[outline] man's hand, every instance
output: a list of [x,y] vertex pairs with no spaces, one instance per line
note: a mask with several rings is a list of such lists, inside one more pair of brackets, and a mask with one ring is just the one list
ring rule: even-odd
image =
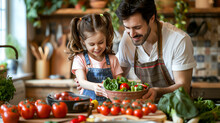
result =
[[152,88],[150,88],[146,94],[141,98],[145,99],[150,100],[153,102],[154,102],[157,96],[157,92],[156,89]]

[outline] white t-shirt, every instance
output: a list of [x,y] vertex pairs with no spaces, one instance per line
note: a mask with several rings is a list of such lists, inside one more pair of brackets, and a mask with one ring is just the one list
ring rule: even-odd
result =
[[[162,40],[163,58],[165,65],[167,68],[173,80],[173,76],[172,71],[180,71],[190,69],[196,66],[196,62],[193,55],[193,46],[191,40],[191,39],[188,34],[172,25],[172,24],[165,22],[161,22],[163,23],[162,30]],[[122,42],[120,42],[118,51],[116,55],[118,59],[121,66],[124,67],[133,67],[134,65],[134,60],[135,50],[136,46],[133,44],[131,39],[125,30],[121,41]],[[137,49],[138,55],[138,60],[140,63],[144,63],[154,61],[158,59],[157,48],[158,42],[156,42],[153,46],[153,48],[150,54],[150,56],[147,55],[142,46],[138,46],[138,51]]]

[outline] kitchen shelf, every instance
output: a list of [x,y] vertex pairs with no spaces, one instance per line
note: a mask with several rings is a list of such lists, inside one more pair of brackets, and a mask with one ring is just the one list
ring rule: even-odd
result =
[[[83,15],[88,14],[95,13],[99,14],[109,10],[108,8],[102,9],[94,9],[90,8],[85,10],[87,11],[83,11],[79,9],[69,8],[62,8],[64,9],[59,9],[52,14],[55,15]],[[212,7],[214,8],[202,9],[194,8],[190,8],[188,14],[219,14],[220,16],[220,7]],[[161,14],[173,14],[174,9],[172,8],[167,8],[165,9],[159,10],[158,13]]]
[[109,10],[107,8],[105,9],[86,9],[86,11],[83,11],[79,9],[69,8],[62,8],[64,9],[59,9],[52,14],[55,15],[82,15],[95,13],[99,14],[104,12]]
[[[215,7],[211,8],[204,9],[200,8],[202,9],[198,8],[189,8],[189,10],[188,14],[220,14],[220,7]],[[165,9],[159,10],[158,13],[163,14],[173,14],[174,9],[172,8],[167,8]]]

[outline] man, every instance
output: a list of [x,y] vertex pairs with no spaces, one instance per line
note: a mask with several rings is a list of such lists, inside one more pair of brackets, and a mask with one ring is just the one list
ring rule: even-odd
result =
[[154,0],[122,0],[116,12],[117,16],[123,23],[125,30],[121,41],[119,47],[117,55],[120,64],[123,70],[124,74],[126,77],[131,67],[134,67],[135,75],[144,83],[149,83],[151,87],[147,93],[142,97],[145,99],[149,99],[153,101],[164,94],[172,92],[178,88],[183,86],[186,91],[189,92],[191,83],[192,73],[193,67],[195,67],[196,63],[193,56],[193,46],[190,37],[183,31],[168,23],[162,22],[157,19],[157,13],[155,4]]

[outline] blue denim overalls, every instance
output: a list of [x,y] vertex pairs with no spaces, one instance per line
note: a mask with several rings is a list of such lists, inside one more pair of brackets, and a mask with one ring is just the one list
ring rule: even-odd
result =
[[[84,54],[86,62],[88,69],[88,72],[86,76],[87,76],[87,80],[93,82],[98,83],[102,83],[102,81],[106,79],[107,77],[111,77],[109,78],[113,79],[113,74],[112,76],[111,68],[92,68],[88,67],[89,64],[90,66],[90,62],[87,52],[84,52]],[[87,95],[94,100],[95,99],[100,103],[105,101],[106,99],[105,97],[97,96],[96,96],[95,92],[91,90],[86,90],[86,88],[83,92],[83,95]],[[107,64],[108,65],[110,66],[110,62],[109,57],[107,54],[105,56]]]

